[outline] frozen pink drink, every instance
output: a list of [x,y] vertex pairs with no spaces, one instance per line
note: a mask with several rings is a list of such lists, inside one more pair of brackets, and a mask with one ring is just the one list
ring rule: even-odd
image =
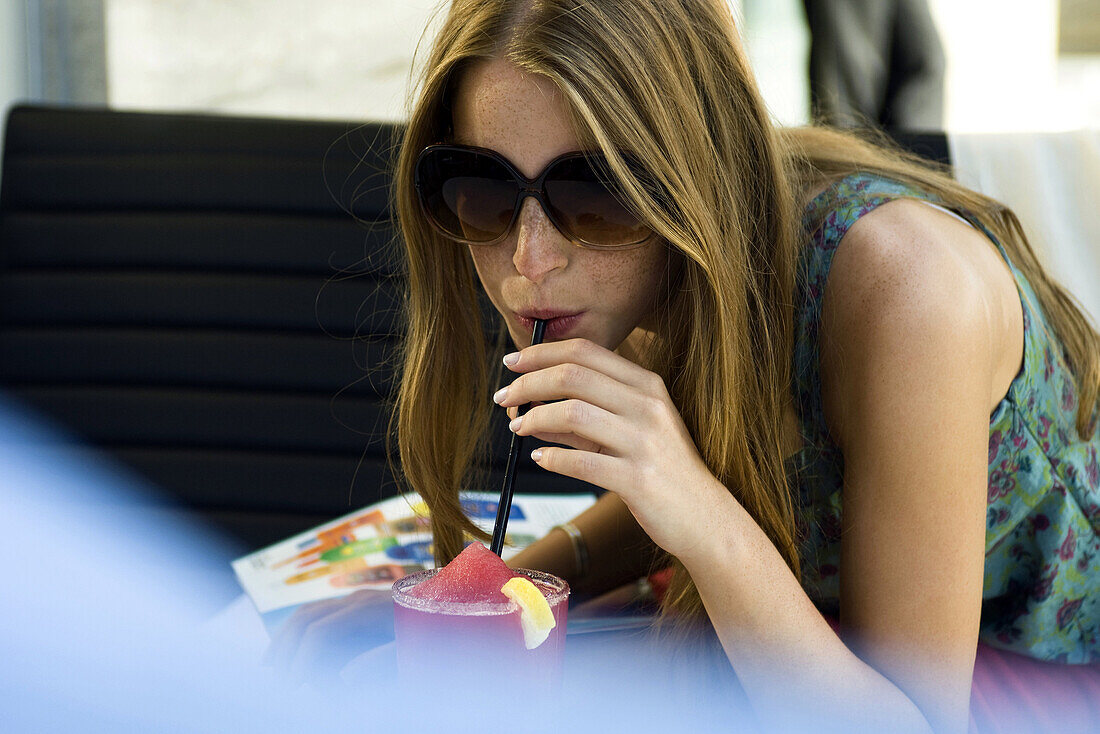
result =
[[560,685],[567,614],[568,584],[556,576],[530,570],[513,570],[480,543],[471,544],[443,569],[425,571],[404,577],[394,584],[395,628],[399,672],[405,681],[431,685],[449,685],[474,670],[491,671],[492,677],[543,690]]

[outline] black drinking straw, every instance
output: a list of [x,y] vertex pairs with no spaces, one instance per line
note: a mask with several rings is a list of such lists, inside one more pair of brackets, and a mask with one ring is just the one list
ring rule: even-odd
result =
[[[513,496],[515,480],[515,471],[518,455],[521,449],[523,437],[513,432],[508,456],[504,480],[498,507],[490,551],[501,557]],[[536,345],[542,343],[545,329],[545,320],[536,319],[534,325],[531,344]],[[530,409],[530,403],[518,407],[516,416],[522,416]]]

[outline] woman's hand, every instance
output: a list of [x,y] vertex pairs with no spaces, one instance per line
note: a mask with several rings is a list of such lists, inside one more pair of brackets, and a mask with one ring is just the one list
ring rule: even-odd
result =
[[343,597],[311,603],[299,607],[275,634],[265,656],[265,662],[282,670],[296,683],[312,681],[324,684],[334,681],[349,662],[365,653],[378,650],[394,641],[392,593],[387,590],[370,590],[364,589]]
[[[700,520],[718,499],[733,499],[706,467],[661,378],[624,358],[583,338],[532,346],[506,358],[506,367],[523,374],[493,397],[496,403],[511,409],[513,432],[572,448],[546,447],[532,453],[537,463],[545,469],[597,485],[618,494],[653,541],[675,556],[690,552],[700,530]],[[536,404],[522,417],[515,418],[515,407],[532,402]]]

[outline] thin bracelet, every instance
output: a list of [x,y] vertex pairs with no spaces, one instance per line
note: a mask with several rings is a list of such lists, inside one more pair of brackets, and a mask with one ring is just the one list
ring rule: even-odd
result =
[[569,537],[574,554],[576,573],[576,579],[582,579],[587,575],[589,563],[588,549],[583,536],[579,529],[571,522],[566,522],[553,527],[561,530]]

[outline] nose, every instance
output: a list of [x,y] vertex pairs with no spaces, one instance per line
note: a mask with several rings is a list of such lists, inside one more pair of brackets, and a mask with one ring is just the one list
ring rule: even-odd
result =
[[568,263],[569,254],[573,245],[561,235],[546,214],[539,202],[532,196],[527,196],[523,202],[517,224],[517,241],[513,259],[514,264],[520,275],[533,282],[539,283],[555,270],[564,269]]

